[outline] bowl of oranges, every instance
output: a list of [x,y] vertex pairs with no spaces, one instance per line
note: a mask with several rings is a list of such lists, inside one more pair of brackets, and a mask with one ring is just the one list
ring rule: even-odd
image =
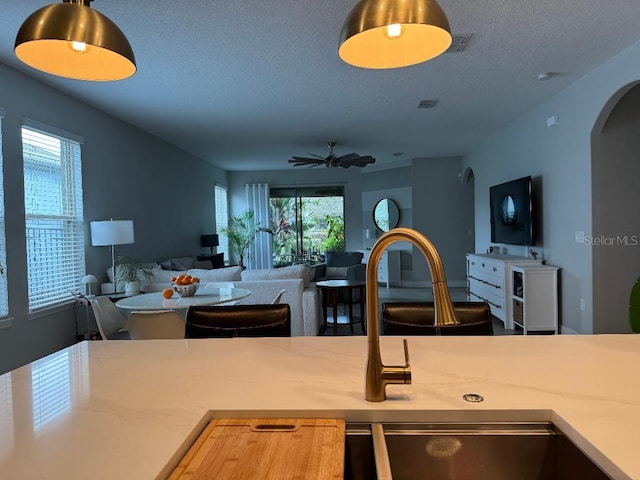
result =
[[181,297],[189,297],[194,296],[199,286],[199,277],[193,277],[190,275],[181,275],[172,278],[172,287],[175,292]]

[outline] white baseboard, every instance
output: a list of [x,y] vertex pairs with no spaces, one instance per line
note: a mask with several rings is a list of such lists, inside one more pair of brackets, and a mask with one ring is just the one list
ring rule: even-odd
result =
[[563,326],[561,326],[560,332],[561,334],[572,335],[581,335],[581,333],[567,327]]

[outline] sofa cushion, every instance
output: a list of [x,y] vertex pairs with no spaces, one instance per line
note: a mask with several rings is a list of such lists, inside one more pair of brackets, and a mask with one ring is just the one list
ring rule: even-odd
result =
[[146,281],[149,283],[170,283],[172,277],[176,277],[180,275],[184,275],[186,272],[186,270],[166,270],[159,268],[161,269],[155,269],[152,271],[153,277]]
[[242,272],[241,277],[242,281],[256,281],[267,280],[290,279],[302,279],[304,287],[309,286],[310,280],[310,272],[308,267],[304,265],[293,265],[279,268],[258,270],[246,270]]
[[199,278],[201,282],[227,281],[231,281],[233,282],[241,280],[242,267],[238,266],[231,266],[233,267],[228,267],[216,269],[190,269],[186,272],[192,276]]

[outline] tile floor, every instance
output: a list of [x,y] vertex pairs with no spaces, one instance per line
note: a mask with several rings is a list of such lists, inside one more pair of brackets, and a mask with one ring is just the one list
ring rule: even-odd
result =
[[[432,290],[425,288],[409,288],[391,287],[387,289],[384,285],[378,287],[379,305],[379,313],[382,303],[396,301],[432,301],[433,297]],[[343,304],[339,308],[339,318],[338,335],[352,335],[347,320],[346,310]],[[523,332],[517,331],[505,329],[502,321],[494,317],[494,335],[517,335]],[[464,287],[458,288],[451,288],[450,293],[452,301],[466,301],[466,292]],[[358,323],[353,326],[354,334],[359,335],[363,334],[361,327]],[[333,326],[329,325],[323,335],[333,335]],[[359,307],[355,305],[354,310],[355,317],[359,315]],[[330,308],[328,315],[330,320],[332,313]]]

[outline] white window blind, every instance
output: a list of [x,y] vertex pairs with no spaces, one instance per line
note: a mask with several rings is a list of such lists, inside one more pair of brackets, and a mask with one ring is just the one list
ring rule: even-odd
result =
[[228,212],[228,195],[227,188],[217,185],[215,187],[215,211],[216,231],[219,236],[219,245],[217,248],[217,253],[224,253],[224,257],[227,262],[230,259],[229,254],[228,240],[227,236],[222,233],[222,228],[227,228],[229,223]]
[[4,116],[4,112],[0,110],[0,317],[4,317],[8,316],[8,295],[7,282],[6,259],[6,246],[5,223],[4,192],[2,145],[2,121]]
[[69,301],[71,291],[77,290],[85,273],[85,265],[80,144],[76,141],[32,127],[22,126],[24,172],[29,312]]

